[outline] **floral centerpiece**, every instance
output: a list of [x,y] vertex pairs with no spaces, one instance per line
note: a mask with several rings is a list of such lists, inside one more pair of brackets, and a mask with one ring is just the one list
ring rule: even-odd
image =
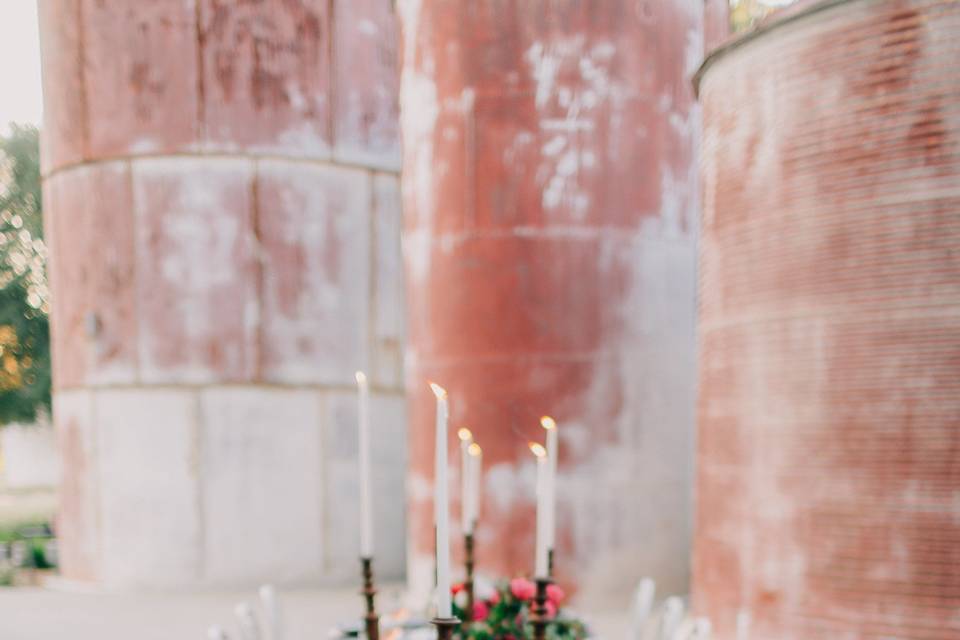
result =
[[[516,578],[508,581],[501,581],[494,585],[480,583],[476,585],[472,615],[467,615],[467,595],[463,584],[452,585],[454,615],[462,620],[472,620],[460,626],[456,637],[462,640],[524,640],[533,636],[530,618],[536,592],[536,584],[524,578]],[[581,640],[589,636],[585,623],[567,614],[562,608],[565,597],[563,590],[554,583],[547,587],[547,610],[551,623],[547,628],[547,637],[556,640]]]

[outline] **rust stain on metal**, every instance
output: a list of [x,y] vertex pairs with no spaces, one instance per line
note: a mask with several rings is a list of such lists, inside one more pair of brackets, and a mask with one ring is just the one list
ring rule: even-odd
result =
[[704,110],[704,210],[701,248],[698,509],[693,594],[697,610],[711,618],[719,638],[735,638],[738,613],[748,612],[754,637],[799,640],[814,637],[950,638],[960,631],[953,613],[960,604],[955,573],[960,530],[956,492],[960,479],[955,461],[958,364],[956,314],[946,308],[960,296],[960,264],[953,248],[959,241],[956,150],[960,123],[945,110],[945,97],[960,90],[960,80],[948,34],[960,29],[960,5],[949,1],[821,2],[730,47],[701,70],[700,89]]

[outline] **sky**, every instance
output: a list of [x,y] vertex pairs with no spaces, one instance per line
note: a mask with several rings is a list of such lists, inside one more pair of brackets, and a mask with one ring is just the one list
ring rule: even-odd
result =
[[40,59],[37,19],[37,0],[0,0],[0,131],[6,131],[9,121],[33,123],[39,125],[42,114]]

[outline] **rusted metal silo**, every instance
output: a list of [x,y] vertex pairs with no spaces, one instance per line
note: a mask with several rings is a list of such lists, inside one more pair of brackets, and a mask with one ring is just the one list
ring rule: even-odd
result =
[[428,586],[432,575],[433,397],[425,382],[434,379],[449,388],[453,426],[469,425],[484,449],[483,512],[477,539],[481,570],[506,576],[533,569],[533,462],[526,441],[544,437],[538,419],[547,412],[558,419],[561,444],[557,544],[557,571],[584,586],[632,588],[640,574],[655,574],[666,589],[687,587],[689,539],[689,458],[692,448],[694,269],[699,115],[688,80],[702,57],[702,3],[687,1],[532,2],[401,0],[397,5],[402,30],[401,129],[403,140],[404,244],[409,321],[407,372],[410,414],[411,582]]
[[[358,522],[353,375],[361,367],[371,376],[373,421],[378,425],[378,523],[386,529],[403,531],[402,317],[394,14],[389,0],[304,0],[245,3],[187,0],[136,3],[123,0],[42,0],[39,5],[45,104],[43,139],[44,207],[51,258],[54,413],[64,470],[57,528],[63,577],[122,590],[350,580],[356,575],[358,544],[346,523]],[[402,575],[405,546],[401,535],[379,537],[379,576]]]
[[700,318],[700,393],[694,597],[698,610],[711,617],[720,639],[735,638],[738,614],[747,637],[764,639],[859,638],[943,639],[960,637],[960,208],[960,3],[945,1],[832,1],[805,3],[710,55],[697,77],[704,116]]

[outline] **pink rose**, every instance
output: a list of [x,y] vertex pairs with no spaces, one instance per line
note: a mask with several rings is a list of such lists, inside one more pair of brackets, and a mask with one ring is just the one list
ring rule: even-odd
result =
[[554,618],[557,613],[557,607],[553,602],[548,600],[546,603],[547,617],[550,618]]
[[486,619],[489,614],[489,610],[487,606],[483,601],[473,603],[472,618],[473,621],[482,621]]
[[565,593],[557,584],[549,584],[546,589],[547,599],[555,605],[559,605],[565,598]]
[[495,605],[500,602],[500,592],[495,589],[487,600],[490,605]]
[[510,581],[510,590],[513,596],[520,600],[526,601],[534,597],[536,592],[536,587],[534,583],[523,578],[515,578]]

